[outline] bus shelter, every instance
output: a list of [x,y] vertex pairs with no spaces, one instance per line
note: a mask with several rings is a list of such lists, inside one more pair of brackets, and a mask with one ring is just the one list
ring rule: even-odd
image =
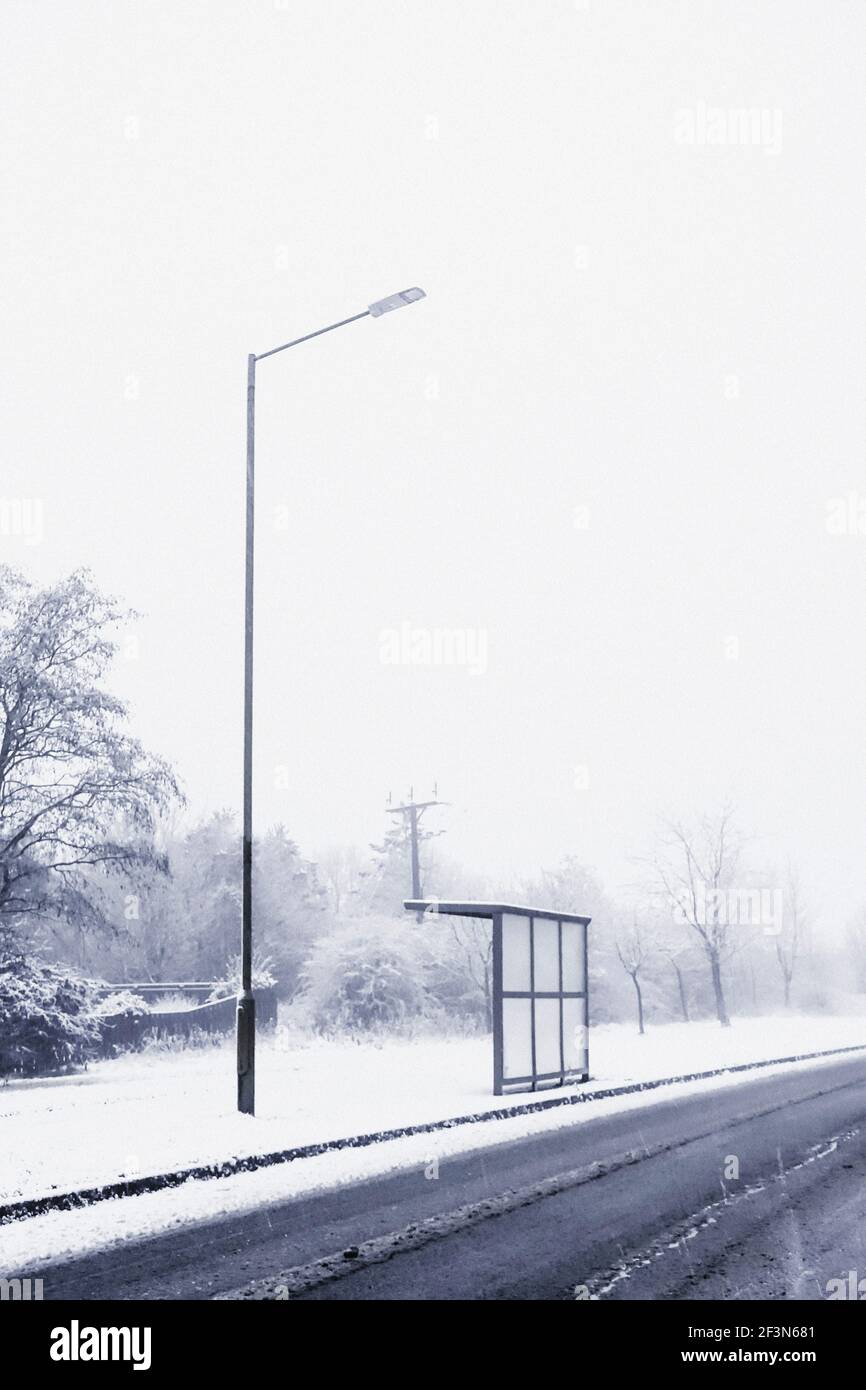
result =
[[588,1080],[588,975],[587,952],[589,917],[565,912],[502,904],[414,899],[404,901],[405,909],[426,914],[489,919],[492,923],[493,1057],[494,1095],[535,1090]]

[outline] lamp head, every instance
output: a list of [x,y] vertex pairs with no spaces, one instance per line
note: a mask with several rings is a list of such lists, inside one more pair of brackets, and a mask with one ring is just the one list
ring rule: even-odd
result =
[[416,286],[374,302],[368,306],[369,314],[375,318],[426,297],[425,292]]

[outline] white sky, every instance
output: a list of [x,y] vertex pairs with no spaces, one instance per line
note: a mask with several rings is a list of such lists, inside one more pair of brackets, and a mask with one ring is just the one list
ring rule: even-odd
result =
[[[0,557],[44,580],[87,562],[102,585],[144,612],[138,654],[117,667],[140,736],[179,765],[195,813],[240,801],[245,359],[411,284],[425,287],[427,302],[303,346],[259,365],[256,821],[284,820],[305,850],[381,836],[385,795],[440,786],[449,854],[484,871],[530,870],[572,851],[616,884],[660,809],[685,810],[733,797],[768,857],[799,856],[831,925],[863,898],[866,815],[866,535],[828,532],[831,498],[866,494],[864,368],[863,8],[838,0],[819,6],[800,0],[623,3],[619,0],[375,0],[5,2],[2,14],[2,497],[43,502],[44,536],[0,535]],[[487,643],[486,671],[382,664],[379,633],[401,625],[480,631]],[[780,111],[781,148],[679,143],[676,112],[702,106]]]

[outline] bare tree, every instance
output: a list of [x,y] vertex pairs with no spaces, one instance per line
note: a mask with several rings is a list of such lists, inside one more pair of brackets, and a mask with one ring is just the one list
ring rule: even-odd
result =
[[669,963],[675,973],[679,1006],[684,1022],[690,1021],[683,957],[688,954],[688,947],[680,942],[663,939],[657,943],[657,950]]
[[337,917],[354,905],[351,900],[358,897],[363,874],[361,852],[354,846],[332,846],[323,851],[319,856],[318,862],[323,880],[330,897],[332,910]]
[[679,823],[669,823],[653,862],[654,877],[674,913],[697,937],[709,966],[718,1021],[723,1028],[731,1025],[723,985],[722,966],[733,951],[732,931],[739,919],[727,909],[730,898],[736,895],[735,880],[742,846],[733,824],[733,810],[726,806],[717,815],[704,817],[692,828]]
[[632,926],[626,931],[618,934],[616,942],[616,951],[623,968],[632,980],[636,995],[639,1035],[645,1034],[643,998],[640,977],[651,950],[651,943],[645,930],[639,926],[635,916]]
[[447,989],[456,1005],[463,1000],[471,1012],[482,1011],[486,1028],[491,1030],[493,1023],[492,987],[492,932],[488,923],[469,918],[457,918],[449,916],[441,919],[442,931],[433,935],[430,945],[439,970],[448,983]]
[[847,953],[856,989],[860,991],[866,991],[866,907],[861,907],[854,918],[847,926],[845,941]]
[[776,957],[782,977],[785,1009],[790,1007],[791,984],[796,964],[808,931],[808,915],[798,871],[789,863],[787,873],[785,910],[783,914],[782,930],[775,938]]

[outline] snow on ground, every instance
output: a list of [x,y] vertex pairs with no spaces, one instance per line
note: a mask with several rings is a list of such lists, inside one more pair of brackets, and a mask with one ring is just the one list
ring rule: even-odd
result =
[[[526,1103],[530,1096],[492,1097],[489,1038],[392,1041],[382,1044],[294,1040],[285,1035],[259,1048],[256,1118],[235,1114],[234,1053],[229,1045],[204,1052],[132,1056],[98,1064],[81,1076],[12,1083],[0,1091],[0,1120],[4,1141],[0,1162],[0,1203],[318,1141]],[[424,1169],[430,1160],[686,1094],[754,1079],[752,1072],[624,1096],[329,1153],[223,1179],[188,1183],[174,1189],[31,1218],[0,1227],[0,1273],[34,1269],[62,1255],[114,1245],[130,1238],[404,1168]],[[592,1032],[590,1091],[694,1071],[866,1043],[866,1017],[788,1016],[737,1020],[729,1031],[707,1022],[658,1026],[642,1038],[626,1025],[600,1026]],[[560,1089],[543,1092],[544,1099],[566,1093]]]
[[[0,1089],[0,1120],[4,1142],[0,1162],[0,1203],[259,1153],[525,1103],[533,1098],[525,1093],[502,1098],[492,1096],[492,1045],[489,1038],[389,1040],[380,1044],[290,1037],[286,1032],[258,1047],[256,1119],[236,1114],[234,1045],[176,1053],[136,1054],[95,1064],[82,1075],[11,1083]],[[866,1042],[866,1018],[796,1017],[739,1020],[727,1031],[707,1021],[652,1027],[643,1038],[627,1025],[605,1025],[592,1030],[589,1090]],[[544,1099],[564,1092],[559,1089],[540,1092]]]

